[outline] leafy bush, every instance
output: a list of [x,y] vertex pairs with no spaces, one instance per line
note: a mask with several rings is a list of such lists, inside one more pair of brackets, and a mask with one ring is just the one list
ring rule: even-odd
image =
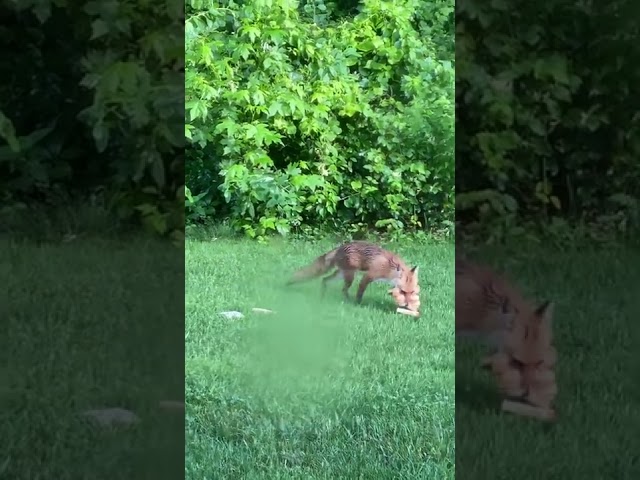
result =
[[182,4],[176,0],[167,2],[95,1],[76,2],[40,0],[36,2],[3,2],[0,11],[9,20],[0,32],[5,44],[1,73],[3,80],[0,110],[0,136],[7,144],[0,146],[0,188],[4,202],[30,203],[50,200],[55,192],[86,197],[97,188],[105,192],[112,207],[124,217],[136,216],[159,233],[172,233],[179,238],[184,225],[183,192],[184,160],[182,153],[185,142],[182,131],[184,99]]
[[535,220],[550,228],[565,221],[609,222],[624,210],[626,221],[616,223],[616,228],[627,228],[637,216],[632,207],[640,196],[640,143],[638,137],[640,97],[632,94],[640,79],[639,53],[635,45],[638,37],[637,8],[630,0],[617,0],[605,3],[517,2],[470,0],[456,4],[456,44],[458,61],[456,67],[456,187],[459,217],[465,223],[478,219],[508,233],[526,221]]
[[204,218],[229,219],[234,227],[253,237],[275,232],[285,234],[293,229],[375,226],[379,229],[447,228],[453,221],[454,149],[454,84],[452,2],[394,1],[366,0],[354,17],[341,16],[352,7],[316,1],[303,3],[266,0],[247,2],[191,0],[186,16],[186,94],[187,120],[184,133],[191,143],[187,153],[187,218],[193,222]]

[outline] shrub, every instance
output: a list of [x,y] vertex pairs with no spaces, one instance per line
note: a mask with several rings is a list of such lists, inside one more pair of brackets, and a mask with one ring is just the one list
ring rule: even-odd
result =
[[454,172],[454,72],[452,38],[452,3],[439,2],[367,0],[354,17],[340,17],[337,6],[319,1],[302,5],[288,1],[258,0],[244,4],[228,1],[214,3],[192,0],[186,19],[186,82],[187,116],[185,134],[191,143],[187,155],[187,215],[189,220],[229,218],[233,226],[252,237],[312,228],[357,226],[390,229],[441,228],[452,225]]
[[523,222],[534,220],[548,226],[561,219],[597,221],[610,218],[612,212],[631,211],[640,195],[640,143],[637,139],[639,96],[631,94],[640,79],[638,64],[636,8],[629,0],[617,0],[612,3],[516,2],[471,0],[458,3],[456,11],[456,44],[458,61],[456,75],[456,192],[460,219],[489,221],[493,230],[499,227],[517,228]]
[[134,216],[161,234],[170,233],[179,238],[184,227],[183,188],[184,169],[183,146],[184,77],[183,72],[182,4],[176,0],[167,2],[101,1],[68,2],[64,0],[39,0],[23,2],[3,2],[0,13],[10,20],[0,33],[4,40],[4,61],[0,69],[3,79],[0,112],[0,136],[7,144],[0,146],[0,187],[3,202],[32,203],[53,198],[60,191],[65,202],[73,194],[85,199],[97,189],[105,193],[114,210],[126,218]]

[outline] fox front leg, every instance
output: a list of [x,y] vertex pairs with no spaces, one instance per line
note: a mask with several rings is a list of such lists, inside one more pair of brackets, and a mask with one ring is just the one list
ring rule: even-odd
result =
[[372,279],[367,275],[366,275],[362,277],[362,278],[359,285],[356,297],[356,302],[357,304],[361,304],[364,293],[368,286],[372,281]]
[[480,367],[484,369],[488,369],[492,366],[494,359],[503,354],[505,349],[500,346],[494,346],[487,355],[483,357],[480,363]]

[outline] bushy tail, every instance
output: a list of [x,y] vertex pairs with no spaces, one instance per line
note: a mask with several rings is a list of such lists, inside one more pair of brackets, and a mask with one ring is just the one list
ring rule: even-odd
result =
[[316,258],[313,263],[295,272],[292,277],[286,284],[289,285],[305,281],[322,275],[328,272],[334,265],[334,261],[337,250],[337,248]]

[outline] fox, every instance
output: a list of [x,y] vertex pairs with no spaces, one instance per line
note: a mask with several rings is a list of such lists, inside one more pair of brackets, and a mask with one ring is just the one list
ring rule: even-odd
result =
[[487,367],[492,356],[497,353],[508,352],[517,364],[524,365],[541,365],[544,360],[545,351],[552,343],[552,323],[554,303],[548,299],[536,305],[525,298],[521,292],[511,282],[488,267],[478,264],[466,259],[456,259],[455,268],[455,329],[456,337],[471,337],[489,346],[491,353],[483,359],[482,366]]
[[419,290],[418,281],[418,275],[419,269],[417,265],[410,268],[399,256],[375,244],[362,241],[353,241],[345,243],[330,251],[319,256],[309,265],[295,272],[291,279],[287,282],[287,286],[324,275],[334,267],[336,271],[322,278],[321,296],[325,296],[328,282],[342,278],[344,282],[342,292],[345,299],[349,299],[349,291],[354,281],[356,272],[360,271],[365,272],[359,284],[356,296],[356,303],[361,304],[366,288],[373,282],[383,281],[399,289],[406,299]]

